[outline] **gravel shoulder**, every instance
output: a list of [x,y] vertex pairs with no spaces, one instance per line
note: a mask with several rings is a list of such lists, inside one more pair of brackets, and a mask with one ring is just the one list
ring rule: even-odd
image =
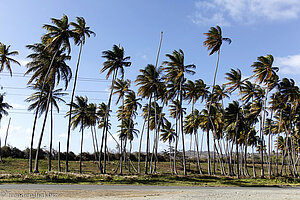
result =
[[181,199],[208,199],[227,200],[231,199],[235,200],[248,199],[258,199],[262,200],[271,199],[300,199],[300,188],[294,187],[283,188],[269,187],[194,187],[172,186],[146,186],[124,185],[49,185],[41,184],[43,185],[27,184],[7,184],[3,185],[0,185],[0,199],[55,199],[59,200],[66,199],[89,199],[104,199],[108,200],[115,199],[170,199],[174,200]]

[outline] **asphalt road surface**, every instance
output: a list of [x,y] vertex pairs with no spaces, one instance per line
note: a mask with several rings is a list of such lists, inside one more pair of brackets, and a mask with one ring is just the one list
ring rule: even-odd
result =
[[270,199],[274,200],[278,199],[282,200],[287,199],[295,200],[300,199],[300,188],[296,187],[287,187],[282,188],[276,187],[195,187],[173,186],[147,186],[125,185],[71,185],[21,184],[4,184],[0,186],[0,200],[5,199],[9,200],[16,199],[54,199],[58,200],[85,199],[87,200],[92,199],[104,199],[108,200],[113,199],[169,199],[173,200],[182,199],[204,199],[213,200],[211,199],[224,200],[231,199],[235,200],[254,199],[265,200]]

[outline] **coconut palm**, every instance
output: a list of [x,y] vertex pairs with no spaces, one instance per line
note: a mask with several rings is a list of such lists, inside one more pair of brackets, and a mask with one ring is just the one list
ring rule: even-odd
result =
[[135,81],[137,86],[140,86],[137,94],[143,98],[148,98],[148,107],[147,112],[148,110],[147,116],[147,120],[146,120],[148,123],[146,141],[146,149],[145,168],[145,174],[149,173],[148,172],[149,151],[150,123],[150,108],[152,100],[153,95],[157,94],[159,89],[160,87],[161,89],[160,73],[161,71],[157,69],[154,65],[150,64],[149,64],[143,69],[139,70],[141,74],[138,75]]
[[[36,88],[40,84],[42,85],[42,89],[48,83],[50,87],[49,90],[52,91],[54,87],[60,83],[62,79],[66,89],[72,75],[70,67],[65,62],[71,58],[61,51],[57,51],[57,54],[54,58],[51,51],[47,50],[45,44],[38,44],[40,43],[32,45],[27,45],[27,49],[28,48],[34,51],[27,57],[33,60],[26,65],[27,69],[28,68],[25,74],[33,73],[31,77],[28,82],[28,84],[34,83]],[[46,122],[47,117],[45,116],[41,132],[37,150],[35,165],[35,172],[38,173],[38,156]],[[51,95],[48,93],[46,109],[45,113],[47,116],[50,103]],[[32,137],[33,139],[34,135],[35,129],[38,113],[36,112],[33,126]]]
[[[107,60],[103,63],[103,67],[101,70],[102,73],[106,71],[107,71],[106,78],[108,78],[111,74],[112,76],[112,81],[111,90],[108,101],[107,106],[107,110],[105,115],[104,128],[103,126],[104,144],[104,158],[103,173],[107,172],[106,171],[106,158],[107,140],[107,136],[108,128],[107,126],[109,118],[108,119],[111,102],[111,100],[114,88],[115,81],[119,72],[120,72],[121,78],[122,79],[123,79],[124,73],[124,67],[129,67],[131,64],[131,62],[127,61],[131,58],[129,56],[125,56],[125,52],[123,47],[115,45],[114,45],[112,50],[103,51],[103,56],[101,56]],[[102,148],[100,148],[99,160],[101,161]]]
[[[207,37],[203,44],[206,48],[207,46],[207,50],[210,51],[209,55],[212,55],[217,52],[217,61],[214,76],[213,81],[212,94],[214,93],[214,89],[219,63],[219,62],[221,47],[224,40],[230,44],[231,43],[231,39],[229,38],[224,38],[222,35],[222,31],[220,27],[218,26],[214,27],[211,27],[209,31],[206,33],[203,34]],[[211,169],[209,141],[209,132],[207,132],[207,138],[208,158],[208,174],[211,175]],[[212,102],[212,100],[211,100],[208,106],[208,110],[210,113],[210,109]],[[208,112],[208,116],[209,118],[209,114]]]
[[20,67],[20,63],[16,60],[10,57],[11,56],[13,56],[18,55],[18,51],[9,51],[10,45],[6,46],[6,45],[0,42],[0,71],[1,73],[4,69],[6,66],[6,68],[9,72],[12,77],[12,74],[11,63],[14,63],[19,65]]
[[[30,73],[33,73],[27,84],[34,83],[34,87],[38,87],[42,88],[49,83],[52,87],[59,84],[62,78],[64,82],[66,88],[71,77],[71,70],[65,62],[71,58],[61,51],[58,51],[57,56],[53,59],[52,53],[47,49],[45,44],[41,43],[37,43],[35,44],[25,46],[34,52],[26,57],[32,60],[26,65],[27,69],[26,75]],[[33,126],[31,137],[31,145],[29,159],[29,172],[32,173],[32,152],[34,135],[38,116],[38,108],[35,113],[34,121]],[[51,69],[49,67],[51,63]],[[50,78],[44,78],[48,76]],[[49,103],[51,102],[46,102]]]
[[[183,97],[183,86],[185,79],[185,74],[194,74],[196,73],[192,70],[196,68],[195,64],[185,65],[184,61],[185,55],[184,57],[184,53],[180,48],[178,51],[176,50],[173,51],[172,54],[165,54],[168,59],[168,60],[163,62],[163,65],[166,65],[162,68],[166,73],[165,78],[167,83],[172,81],[173,80],[178,83],[179,87],[178,96],[180,104],[180,107],[182,107]],[[184,113],[180,112],[180,125],[181,129],[180,130],[182,138],[183,155],[184,175],[186,175],[186,169],[185,148],[184,140],[183,125],[183,114]]]
[[[74,99],[75,91],[77,82],[79,66],[81,56],[83,45],[84,45],[86,41],[86,37],[88,37],[88,39],[91,35],[95,36],[95,33],[89,29],[91,28],[87,26],[86,27],[86,22],[84,18],[82,17],[77,17],[76,19],[77,23],[73,22],[70,23],[70,25],[74,27],[69,34],[74,37],[75,41],[76,44],[80,46],[78,58],[76,66],[75,74],[74,79],[73,87],[71,97],[69,112],[71,112],[72,108],[72,104]],[[69,143],[70,139],[71,121],[71,115],[69,115],[67,138],[67,144],[66,163],[66,171],[68,171],[68,163]]]
[[171,173],[173,173],[172,160],[172,143],[175,139],[176,135],[175,130],[172,125],[171,122],[170,122],[167,120],[162,129],[161,132],[160,136],[161,138],[160,140],[164,142],[168,141],[169,143],[169,151],[170,163],[170,167]]
[[[50,92],[50,88],[49,84],[44,85],[44,87],[40,84],[38,84],[36,88],[33,84],[28,87],[30,88],[37,91],[32,94],[32,95],[25,99],[25,102],[31,103],[28,108],[29,111],[35,110],[36,114],[38,112],[40,117],[47,109],[47,101],[49,93],[51,93],[50,96],[50,102],[51,110],[50,108],[51,118],[51,122],[50,139],[50,143],[49,148],[50,146],[49,157],[48,170],[51,171],[51,165],[52,151],[53,131],[53,107],[55,108],[58,113],[59,113],[59,108],[58,104],[59,102],[63,102],[65,103],[64,99],[62,97],[68,94],[63,92],[62,93],[63,89],[56,89]],[[32,145],[30,149],[30,153],[32,152],[33,146],[33,142],[32,140]],[[30,158],[32,159],[31,155]]]
[[[123,122],[124,118],[124,99],[125,95],[129,90],[130,85],[131,83],[128,79],[126,80],[121,79],[117,79],[114,85],[114,90],[113,94],[117,94],[118,96],[116,103],[117,105],[122,98],[122,104],[120,114],[121,114],[120,117],[121,124],[120,128],[122,129],[124,126]],[[122,153],[121,151],[120,153],[120,163],[121,167],[120,168],[120,174],[122,174]],[[118,137],[121,139],[120,144],[121,142],[121,150],[122,152],[122,145],[124,142],[125,141],[121,141],[126,137]],[[121,134],[124,134],[122,130],[121,129]],[[125,161],[125,156],[124,159]]]
[[75,101],[72,106],[73,108],[71,112],[67,112],[67,116],[71,114],[72,114],[72,122],[71,124],[73,129],[78,128],[76,127],[80,126],[81,135],[80,152],[80,173],[82,173],[82,155],[83,143],[84,129],[89,125],[90,121],[90,117],[89,112],[90,112],[90,108],[88,104],[88,99],[87,97],[77,96],[75,97]]
[[[255,81],[261,83],[259,84],[263,83],[266,85],[265,90],[266,94],[264,100],[264,105],[262,121],[262,129],[260,130],[261,136],[261,146],[263,146],[264,138],[263,130],[264,126],[266,110],[266,105],[267,101],[268,93],[273,87],[274,81],[273,83],[274,77],[277,77],[276,72],[278,72],[280,68],[273,66],[274,59],[272,55],[268,55],[266,56],[261,56],[256,59],[259,60],[255,62],[251,65],[254,69],[253,71],[254,73]],[[261,151],[261,177],[264,177],[263,158],[263,151]]]
[[[8,115],[8,111],[7,110],[13,107],[8,104],[9,103],[4,102],[4,100],[5,92],[4,94],[0,94],[0,123],[4,115],[6,116]],[[0,160],[2,163],[1,148],[1,137],[0,140]]]

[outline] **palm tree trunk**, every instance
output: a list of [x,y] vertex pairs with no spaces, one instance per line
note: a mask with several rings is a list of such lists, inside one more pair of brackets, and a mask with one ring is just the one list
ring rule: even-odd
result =
[[67,144],[66,161],[66,172],[68,172],[68,162],[69,146],[70,139],[71,127],[71,116],[72,106],[74,99],[75,91],[77,82],[79,66],[81,55],[83,44],[81,40],[80,47],[80,48],[77,62],[75,74],[74,82],[72,91],[71,100],[69,111],[70,115],[69,114],[68,125],[67,140]]
[[267,84],[266,93],[265,99],[263,104],[264,106],[263,112],[262,127],[260,131],[261,131],[261,149],[262,147],[261,154],[261,178],[264,178],[264,160],[263,155],[264,157],[263,153],[264,141],[264,130],[263,132],[264,128],[265,120],[266,111],[266,107],[268,92],[268,86]]
[[182,139],[183,155],[183,165],[184,175],[187,175],[186,168],[186,164],[185,149],[184,135],[183,126],[183,117],[182,102],[183,95],[182,92],[182,81],[181,79],[180,86],[180,109],[181,107],[180,114],[180,123],[181,133]]
[[[207,141],[208,155],[208,174],[211,175],[211,160],[210,156],[209,139],[209,128],[210,120],[208,119],[207,137]],[[218,72],[219,60],[220,54],[220,50],[219,48],[217,58],[217,62],[214,75],[212,90],[212,94],[214,93],[214,89],[216,80],[217,70]],[[208,117],[209,119],[210,117],[210,113],[211,105],[213,100],[213,96],[212,95],[211,100],[209,103],[208,110]]]
[[11,120],[11,118],[10,116],[7,128],[5,140],[4,145],[5,147],[7,145],[7,141],[9,129]]
[[[35,173],[39,173],[38,167],[39,157],[39,153],[42,141],[44,131],[46,123],[48,113],[49,109],[50,100],[51,96],[51,92],[49,92],[47,99],[46,110],[45,112],[45,116],[41,132],[37,148],[35,161],[34,172]],[[50,90],[48,91],[52,91],[53,84],[50,84]]]
[[[109,113],[110,109],[111,101],[114,88],[114,85],[117,74],[118,69],[116,69],[115,71],[114,69],[113,79],[112,81],[111,90],[108,102],[107,107],[105,114],[104,122],[103,133],[103,137],[104,141],[102,141],[104,145],[104,153],[103,158],[104,162],[103,167],[103,172],[101,173],[106,173],[106,156],[107,140],[108,122]],[[102,152],[102,148],[100,148],[100,152],[99,157],[100,166],[101,166]]]
[[81,135],[82,133],[81,138],[80,153],[80,175],[82,172],[82,157],[83,143],[83,138],[84,134],[83,136],[84,130],[84,123],[82,118],[81,123]]
[[140,163],[141,159],[141,155],[142,141],[144,130],[145,125],[146,121],[144,118],[144,121],[141,134],[140,138],[139,147],[138,162],[138,172],[140,175],[141,171],[141,167],[140,165],[141,161]]
[[147,129],[147,134],[146,147],[146,151],[145,166],[145,174],[148,174],[148,168],[149,152],[149,145],[150,129],[150,111],[151,107],[152,93],[151,94],[149,98],[148,108],[147,125],[148,126]]
[[60,154],[61,150],[60,149],[60,143],[59,141],[58,154],[58,171],[61,172],[61,167]]
[[195,137],[195,142],[197,154],[197,161],[198,173],[202,175],[203,174],[201,169],[200,160],[199,150],[198,135],[198,131],[195,131],[194,135]]
[[53,105],[52,102],[50,106],[51,106],[50,114],[51,114],[50,118],[51,116],[50,121],[50,130],[51,128],[50,133],[50,143],[49,147],[50,145],[49,154],[49,160],[48,167],[48,171],[51,171],[51,164],[52,154],[52,150],[53,134]]
[[29,172],[32,173],[33,171],[32,166],[32,162],[33,158],[32,160],[33,154],[32,156],[33,152],[33,146],[34,136],[36,125],[37,120],[38,116],[38,108],[37,108],[35,113],[35,117],[34,120],[32,133],[31,138],[31,142],[29,156]]

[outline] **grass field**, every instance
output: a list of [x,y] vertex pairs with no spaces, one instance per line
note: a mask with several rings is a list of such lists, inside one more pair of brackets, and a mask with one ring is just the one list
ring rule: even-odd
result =
[[[68,174],[64,173],[64,162],[61,162],[62,172],[58,174],[58,165],[56,159],[52,163],[53,172],[47,172],[48,164],[48,160],[40,160],[40,174],[28,174],[28,160],[24,159],[20,159],[4,158],[2,163],[0,163],[0,183],[26,183],[71,184],[137,184],[160,185],[176,185],[199,186],[281,186],[300,186],[300,179],[296,178],[287,177],[267,178],[263,179],[245,178],[238,179],[234,177],[226,177],[218,175],[214,176],[197,175],[193,172],[196,168],[195,163],[187,164],[187,168],[189,171],[187,176],[179,175],[171,175],[168,162],[160,162],[157,169],[158,173],[154,175],[137,175],[132,167],[130,172],[124,169],[124,175],[115,175],[114,172],[117,166],[117,162],[109,162],[107,174],[105,175],[100,175],[96,163],[92,161],[83,161],[83,174],[78,174],[79,165],[79,161],[71,161],[69,165],[70,171]],[[201,164],[205,174],[207,166],[206,163]],[[179,174],[182,174],[182,167],[178,163],[178,170]],[[250,164],[249,166],[249,172],[252,172]],[[134,162],[135,167],[137,168],[137,163]],[[259,168],[257,168],[257,174],[259,174]],[[217,168],[217,174],[220,172]]]

